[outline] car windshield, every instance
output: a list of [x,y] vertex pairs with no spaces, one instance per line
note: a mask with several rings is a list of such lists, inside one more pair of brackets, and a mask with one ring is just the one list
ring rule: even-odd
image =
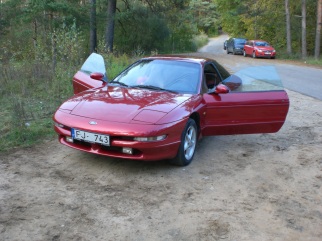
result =
[[115,83],[119,82],[131,87],[152,89],[153,90],[159,90],[176,92],[181,93],[189,93],[193,94],[198,92],[199,81],[200,77],[200,65],[196,63],[187,62],[183,61],[167,60],[153,59],[144,59],[135,63],[128,68],[115,78],[111,83]]
[[267,42],[255,42],[255,46],[267,47],[270,46]]
[[223,81],[223,85],[224,84],[228,86],[235,85],[236,87],[236,83],[239,83],[238,88],[233,89],[232,91],[235,92],[269,91],[284,90],[282,82],[274,66],[257,66],[255,67],[249,67],[241,70],[235,73],[231,76]]

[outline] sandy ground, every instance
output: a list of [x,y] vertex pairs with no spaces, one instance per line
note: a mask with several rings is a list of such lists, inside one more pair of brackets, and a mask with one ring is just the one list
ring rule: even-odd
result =
[[204,138],[198,145],[194,161],[187,167],[174,167],[164,161],[148,163],[115,159],[84,153],[61,145],[55,140],[48,140],[41,145],[33,148],[18,150],[8,154],[0,153],[0,240],[135,240],[139,241],[162,240],[287,240],[322,240],[322,101],[293,92],[288,91],[291,103],[290,110],[285,124],[279,132],[275,134],[220,136]]

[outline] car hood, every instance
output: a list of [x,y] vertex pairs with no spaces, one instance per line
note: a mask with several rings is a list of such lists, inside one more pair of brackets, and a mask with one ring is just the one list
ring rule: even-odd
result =
[[257,46],[256,48],[263,51],[272,51],[275,49],[272,47],[263,47]]
[[127,88],[116,86],[107,86],[107,87],[94,90],[85,91],[78,95],[76,95],[61,105],[60,110],[68,111],[72,115],[86,117],[95,120],[101,120],[128,123],[141,123],[154,124],[164,117],[164,116],[190,98],[191,98],[191,94],[180,94],[162,91],[153,91],[144,89],[132,88]]

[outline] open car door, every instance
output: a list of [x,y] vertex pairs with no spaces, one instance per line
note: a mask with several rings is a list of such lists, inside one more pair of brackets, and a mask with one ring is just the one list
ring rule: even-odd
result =
[[240,84],[232,92],[228,87],[222,89],[223,86],[217,86],[217,91],[210,93],[204,94],[204,99],[206,103],[206,108],[205,127],[202,131],[204,136],[213,135],[247,134],[262,133],[273,133],[278,131],[284,123],[289,109],[289,99],[287,94],[283,87],[281,82],[274,67],[268,66],[262,67],[251,67],[241,71],[223,81],[224,87],[232,85],[236,87],[236,79],[240,79]]
[[103,57],[101,55],[94,53],[92,53],[87,59],[84,63],[79,71],[74,75],[73,80],[73,86],[74,94],[76,94],[83,91],[88,89],[100,87],[106,84],[107,83],[107,79],[105,66]]

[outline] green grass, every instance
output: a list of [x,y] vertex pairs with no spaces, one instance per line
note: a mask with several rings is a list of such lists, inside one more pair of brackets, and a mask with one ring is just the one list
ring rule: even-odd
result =
[[322,58],[316,59],[312,57],[310,57],[306,59],[306,63],[308,64],[320,66],[322,67]]
[[[42,142],[47,139],[52,139],[56,135],[53,129],[53,124],[52,117],[55,111],[61,103],[69,97],[73,95],[72,84],[73,75],[80,69],[81,64],[72,64],[78,61],[62,62],[56,67],[55,73],[48,68],[52,64],[49,62],[43,62],[27,60],[27,61],[11,62],[5,65],[0,63],[0,104],[1,102],[0,117],[0,151],[4,151],[20,147],[27,147]],[[113,78],[134,60],[130,58],[126,55],[116,56],[109,54],[103,54],[105,58],[109,80]]]
[[53,130],[53,126],[52,121],[50,117],[48,117],[39,120],[35,120],[28,122],[21,126],[10,126],[10,130],[6,132],[0,140],[0,151],[4,151],[16,148],[26,147],[31,146],[37,143],[42,143],[44,140],[53,139],[56,135]]
[[116,77],[116,76],[128,66],[136,60],[136,58],[135,57],[131,58],[127,55],[123,54],[124,55],[117,56],[109,54],[102,54],[103,58],[104,56],[105,63],[107,70],[107,74],[109,81]]
[[277,50],[278,54],[277,58],[283,60],[290,60],[295,62],[304,64],[313,65],[317,66],[322,67],[322,57],[321,55],[319,59],[315,59],[314,57],[310,56],[305,59],[302,59],[301,54],[302,53],[294,53],[291,55],[287,54],[285,51],[281,50]]

